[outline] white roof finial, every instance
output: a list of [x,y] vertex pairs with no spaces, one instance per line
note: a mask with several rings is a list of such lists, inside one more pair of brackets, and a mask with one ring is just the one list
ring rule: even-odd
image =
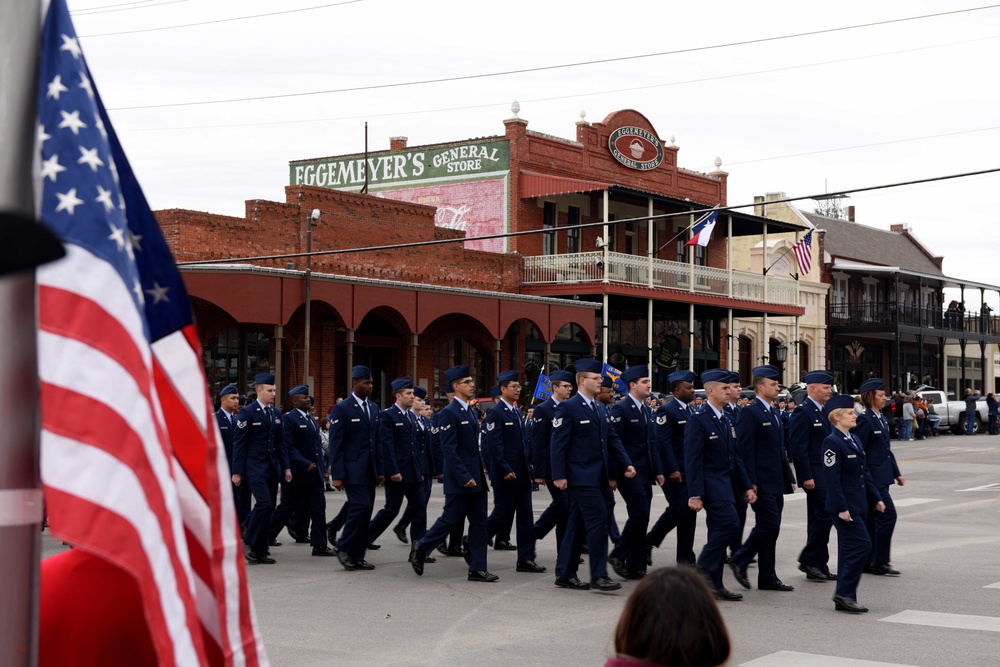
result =
[[516,99],[511,105],[511,109],[514,118],[518,118],[518,114],[521,108],[519,103]]
[[717,156],[714,161],[714,166],[715,164],[716,169],[720,169],[722,164],[722,162],[721,157]]
[[585,110],[581,110],[579,113],[579,118],[580,116],[581,121],[585,121],[586,116],[586,112]]
[[674,146],[676,140],[674,135],[671,135],[669,138],[671,147],[672,146]]

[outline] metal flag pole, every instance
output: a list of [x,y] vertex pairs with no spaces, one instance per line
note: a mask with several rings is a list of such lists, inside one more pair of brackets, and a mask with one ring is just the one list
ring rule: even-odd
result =
[[[0,606],[0,665],[31,666],[37,664],[37,628],[39,571],[43,507],[39,476],[38,393],[36,354],[35,272],[29,270],[0,278],[0,341],[0,366],[7,371],[0,376],[0,389],[5,401],[5,418],[0,421],[0,544],[4,544],[5,562],[0,571],[0,590],[4,591],[5,603]],[[37,120],[36,99],[38,58],[41,28],[39,0],[0,3],[0,147],[0,209],[34,218],[33,161]]]

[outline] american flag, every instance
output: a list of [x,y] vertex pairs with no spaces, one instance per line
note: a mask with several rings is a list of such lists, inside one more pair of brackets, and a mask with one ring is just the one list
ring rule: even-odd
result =
[[813,230],[810,230],[805,236],[793,245],[793,249],[801,276],[807,275],[811,271],[812,249],[812,238]]
[[267,658],[257,630],[239,538],[226,458],[213,415],[188,297],[178,269],[118,142],[80,49],[65,0],[52,0],[44,20],[39,71],[36,193],[42,222],[56,233],[66,246],[67,257],[38,270],[38,351],[41,394],[41,471],[52,535],[113,562],[133,574],[139,583],[146,620],[161,665],[267,665]]

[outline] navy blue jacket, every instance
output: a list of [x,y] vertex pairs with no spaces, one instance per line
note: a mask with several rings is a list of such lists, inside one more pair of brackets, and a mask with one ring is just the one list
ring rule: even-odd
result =
[[709,405],[688,417],[684,437],[684,458],[689,498],[699,497],[704,500],[735,502],[737,495],[743,496],[752,486],[741,458],[737,455],[735,430],[723,413],[721,421]]
[[674,472],[684,473],[684,438],[686,422],[695,411],[689,406],[684,406],[677,398],[673,398],[666,403],[660,406],[656,414],[656,422],[655,439],[664,474],[668,476]]
[[[323,472],[326,468],[326,463],[323,455],[322,444],[319,427],[311,416],[304,416],[298,409],[294,409],[282,416],[283,438],[286,445],[294,482],[303,482],[319,484],[324,484]],[[311,474],[306,472],[311,464],[316,464],[317,468]]]
[[[651,410],[645,405],[640,409],[628,394],[609,409],[611,423],[614,431],[621,441],[623,446],[636,470],[636,475],[632,480],[643,485],[656,485],[656,476],[664,474],[655,438],[655,423]],[[612,464],[612,477],[621,480],[623,476],[624,470]]]
[[755,485],[758,493],[777,494],[786,494],[794,492],[793,484],[796,482],[790,468],[784,443],[784,433],[780,417],[776,412],[768,409],[761,400],[755,397],[751,403],[740,410],[736,425],[737,439],[737,450],[742,460],[751,483]]
[[289,467],[287,452],[282,433],[281,416],[277,409],[272,406],[264,409],[258,401],[254,401],[241,409],[237,416],[237,429],[234,435],[234,452],[232,473],[250,476],[270,476],[272,472],[280,474]]
[[228,463],[232,475],[234,453],[233,448],[233,444],[236,427],[236,415],[233,415],[233,421],[230,425],[229,414],[221,408],[214,413],[219,427]]
[[864,448],[867,461],[866,465],[875,483],[879,485],[888,485],[895,484],[895,478],[900,476],[900,472],[890,448],[890,432],[885,418],[878,412],[867,408],[864,413],[858,416],[857,424],[853,431],[858,437]]
[[417,447],[421,460],[421,472],[426,478],[436,474],[436,466],[431,453],[431,420],[421,415],[414,414],[416,421],[416,431]]
[[534,473],[537,478],[552,479],[550,472],[551,468],[551,447],[552,421],[555,416],[556,403],[552,398],[548,398],[542,403],[534,408],[530,436]]
[[827,418],[811,399],[805,398],[790,415],[788,425],[788,440],[797,479],[801,482],[812,479],[819,489],[825,485],[823,469],[823,442],[830,433],[832,428]]
[[[490,453],[490,480],[493,485],[518,486],[526,486],[532,481],[530,448],[526,431],[520,420],[520,413],[507,407],[501,400],[488,411],[484,424],[486,445]],[[503,477],[511,472],[515,473],[515,480],[505,481]]]
[[331,479],[341,480],[348,485],[376,484],[379,476],[383,476],[383,466],[377,437],[380,409],[376,403],[368,400],[368,412],[367,416],[353,395],[336,404],[331,412],[329,440],[329,446],[331,462]]
[[614,460],[615,466],[622,470],[633,465],[618,436],[611,427],[607,412],[603,405],[595,401],[597,415],[590,409],[582,395],[577,394],[557,405],[552,423],[551,452],[551,475],[553,480],[566,479],[569,486],[587,486],[594,487],[607,486],[611,469],[609,454]]
[[384,471],[386,478],[396,474],[401,474],[403,483],[416,483],[421,481],[424,466],[418,444],[418,429],[415,415],[409,411],[403,411],[395,404],[381,412],[378,432]]
[[[457,398],[438,413],[435,431],[441,447],[442,457],[444,492],[448,494],[483,492],[487,490],[483,459],[480,452],[478,419],[473,410],[464,409]],[[464,487],[469,480],[475,480],[477,486],[469,488]]]
[[834,429],[823,443],[823,460],[824,482],[827,490],[826,499],[826,511],[835,515],[848,509],[853,515],[866,515],[869,509],[882,499],[866,467],[866,458],[863,447],[857,437]]

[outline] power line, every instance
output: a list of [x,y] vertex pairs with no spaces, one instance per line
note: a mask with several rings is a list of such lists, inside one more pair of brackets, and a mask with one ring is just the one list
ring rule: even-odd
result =
[[83,39],[120,35],[154,32],[222,23],[296,13],[362,2],[365,0],[344,0],[339,2],[310,7],[287,10],[261,14],[226,18],[187,24],[140,29],[125,31],[87,35],[81,35]]
[[[78,10],[69,13],[73,16],[85,16],[134,10],[154,8],[183,2],[187,2],[190,0],[170,0],[156,4],[145,4],[155,0],[141,0],[137,2],[122,3],[117,5],[108,5],[104,6]],[[124,5],[135,5],[140,4],[145,6],[133,7]]]
[[[627,223],[670,219],[712,211],[725,212],[758,206],[758,202],[747,204],[697,208],[685,211],[609,221],[601,221],[548,229],[544,228],[514,232],[448,239],[440,239],[379,246],[359,247],[317,251],[306,253],[293,253],[251,256],[235,258],[179,262],[178,266],[188,266],[211,265],[334,255],[410,248],[508,238],[606,226],[611,227]],[[767,204],[788,203],[797,201],[846,195],[970,177],[996,173],[1000,173],[1000,167],[990,169],[939,176],[894,183],[856,188],[797,197],[790,197],[768,201]]]
[[651,53],[592,60],[495,72],[382,84],[335,89],[213,100],[193,101],[112,108],[108,111],[116,111],[218,104],[288,98],[395,88],[448,82],[472,80],[517,74],[522,74],[628,61],[765,43],[781,40],[841,32],[985,10],[1000,7],[997,4],[872,22],[754,39]]

